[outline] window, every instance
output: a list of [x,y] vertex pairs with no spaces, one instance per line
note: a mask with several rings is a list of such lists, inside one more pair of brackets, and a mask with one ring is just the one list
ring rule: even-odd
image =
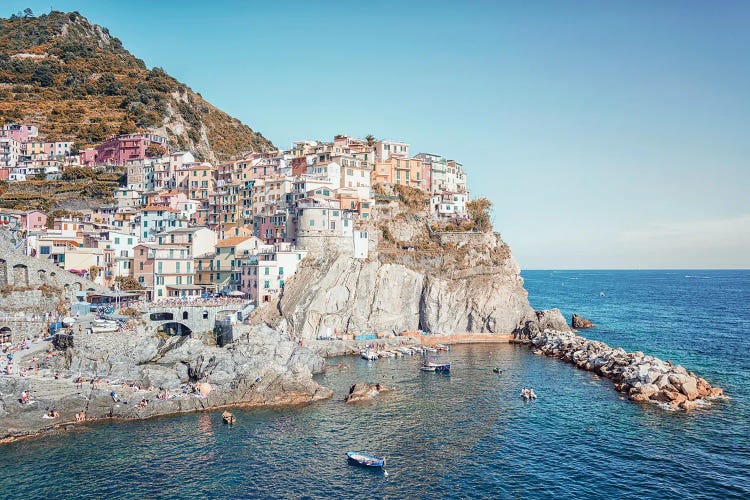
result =
[[158,289],[157,294],[158,296],[162,296],[163,295],[163,291],[162,289]]
[[270,269],[269,267],[265,267],[264,269],[264,273],[265,275],[269,275],[270,273]]
[[144,264],[145,263],[141,262],[139,264],[139,270],[142,271],[144,270]]
[[127,244],[130,245],[132,245],[133,241],[132,242],[132,238],[128,238],[127,240]]
[[266,280],[265,282],[264,280],[264,288],[266,289],[270,288],[270,282]]
[[180,262],[176,262],[176,273],[179,273],[180,271],[180,264],[181,264]]
[[309,222],[309,226],[311,226],[311,227],[315,225],[314,222],[315,222],[314,220],[310,220]]
[[115,237],[114,240],[114,244],[118,245],[119,243],[120,245],[120,239],[119,237]]
[[284,269],[283,267],[279,267],[279,275],[283,275],[284,273]]
[[163,271],[163,264],[162,262],[158,262],[158,267],[157,265],[158,271],[157,271],[160,275]]
[[50,247],[48,246],[41,246],[40,249],[40,254],[45,255],[49,255],[50,253]]

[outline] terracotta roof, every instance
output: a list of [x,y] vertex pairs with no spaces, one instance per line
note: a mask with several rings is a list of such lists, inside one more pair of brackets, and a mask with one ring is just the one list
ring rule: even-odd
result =
[[158,206],[150,205],[145,207],[144,207],[140,210],[143,211],[163,211],[176,212],[176,210],[170,207],[166,206]]
[[230,247],[235,246],[241,243],[250,239],[250,236],[238,236],[236,237],[232,237],[221,240],[215,245],[220,248],[225,247]]

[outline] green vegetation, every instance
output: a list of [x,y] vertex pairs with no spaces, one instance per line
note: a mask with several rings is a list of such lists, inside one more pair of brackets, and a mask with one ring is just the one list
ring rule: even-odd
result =
[[[148,69],[143,62],[124,49],[121,42],[102,27],[94,25],[77,12],[65,13],[55,11],[36,17],[25,12],[0,20],[0,85],[0,122],[19,122],[35,124],[51,139],[71,139],[83,147],[100,142],[114,134],[146,130],[181,120],[187,125],[184,134],[171,133],[168,139],[174,147],[202,152],[204,156],[213,152],[220,161],[248,150],[264,151],[274,147],[264,137],[206,102],[197,94],[159,68]],[[202,140],[204,130],[209,144]]]

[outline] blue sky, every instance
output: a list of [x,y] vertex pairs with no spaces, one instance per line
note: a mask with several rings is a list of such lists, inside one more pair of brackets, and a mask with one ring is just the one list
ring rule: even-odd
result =
[[[465,164],[472,196],[486,196],[494,202],[494,222],[523,268],[749,268],[750,260],[750,3],[673,1],[571,2],[314,2],[52,1],[55,10],[76,10],[109,30],[149,66],[160,66],[217,105],[286,149],[297,138],[328,138],[337,133],[407,140],[415,151],[440,153]],[[49,10],[50,2],[4,0],[0,5],[4,16],[30,6],[36,14]]]

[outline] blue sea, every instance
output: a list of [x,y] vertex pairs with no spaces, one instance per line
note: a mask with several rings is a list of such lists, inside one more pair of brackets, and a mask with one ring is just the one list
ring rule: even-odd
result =
[[[750,271],[528,271],[523,273],[531,302],[536,309],[559,307],[568,319],[574,311],[598,324],[583,334],[629,350],[638,350],[677,362],[726,390],[731,399],[688,413],[666,411],[654,406],[629,403],[613,390],[611,383],[557,360],[531,354],[526,347],[507,345],[455,346],[451,353],[452,375],[419,372],[419,359],[407,357],[369,362],[353,358],[340,359],[349,369],[331,368],[317,380],[335,390],[334,399],[304,408],[237,412],[238,422],[233,428],[223,425],[218,412],[159,418],[142,422],[92,424],[72,432],[0,446],[0,495],[4,498],[301,498],[750,498]],[[392,385],[396,391],[371,404],[351,406],[341,402],[350,384],[363,379]],[[388,457],[388,475],[347,465],[345,452],[360,449]],[[517,395],[523,386],[533,386],[540,399],[527,404]]]

